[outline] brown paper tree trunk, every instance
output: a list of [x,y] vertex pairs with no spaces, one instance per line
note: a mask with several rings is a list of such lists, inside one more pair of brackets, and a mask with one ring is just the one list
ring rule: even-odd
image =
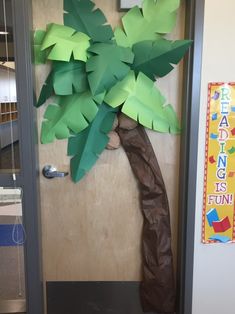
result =
[[141,206],[144,220],[142,246],[143,266],[143,280],[140,286],[140,294],[142,306],[145,312],[152,311],[159,313],[175,313],[175,287],[174,282],[173,259],[171,247],[171,235],[169,207],[166,191],[161,172],[154,151],[147,135],[143,127],[139,126],[132,130],[126,130],[119,128],[117,131],[120,137],[122,145],[128,157],[132,170],[139,183]]

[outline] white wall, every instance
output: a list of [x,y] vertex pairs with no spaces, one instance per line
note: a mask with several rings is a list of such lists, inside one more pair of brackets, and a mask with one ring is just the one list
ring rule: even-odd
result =
[[9,102],[7,101],[15,102],[16,100],[16,88],[15,73],[12,71],[5,69],[0,68],[0,102]]
[[200,119],[200,129],[198,149],[198,164],[197,191],[196,210],[195,241],[194,271],[193,300],[193,314],[230,314],[235,313],[235,297],[234,293],[235,273],[235,244],[221,244],[205,245],[201,244],[202,213],[203,195],[204,157],[207,96],[207,86],[208,82],[224,82],[235,81],[235,37],[234,33],[235,27],[235,20],[234,16],[235,8],[235,0],[205,0],[204,39],[203,64],[202,73],[202,86],[200,106],[201,106]]

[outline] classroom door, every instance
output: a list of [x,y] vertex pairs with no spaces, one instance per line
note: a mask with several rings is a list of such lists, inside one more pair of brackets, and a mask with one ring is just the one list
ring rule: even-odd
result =
[[[47,180],[41,173],[42,169],[47,165],[51,165],[61,172],[69,172],[69,159],[66,155],[67,149],[67,141],[57,141],[51,144],[39,145],[41,213],[43,259],[43,268],[48,314],[76,313],[87,313],[92,314],[100,311],[104,313],[120,313],[137,314],[142,313],[138,295],[138,284],[142,277],[141,262],[141,237],[143,220],[139,204],[139,193],[137,184],[132,172],[127,158],[122,148],[115,151],[105,151],[91,172],[87,174],[85,178],[77,184],[73,183],[69,176]],[[173,240],[173,250],[176,262],[177,232],[178,174],[179,164],[179,146],[180,138],[169,135],[164,135],[148,132],[160,164],[167,189],[170,203]],[[45,29],[45,25],[51,22],[58,23],[63,23],[63,0],[33,0],[33,19],[34,29]],[[170,103],[174,104],[180,115],[182,68],[180,67],[160,83]],[[114,0],[95,0],[96,4],[104,11],[109,22],[114,26],[119,22],[121,13],[117,11],[118,1]],[[38,97],[42,85],[46,78],[49,70],[48,66],[36,66],[36,89]],[[184,10],[183,5],[173,37],[183,38]],[[38,109],[38,127],[39,131],[45,108]]]

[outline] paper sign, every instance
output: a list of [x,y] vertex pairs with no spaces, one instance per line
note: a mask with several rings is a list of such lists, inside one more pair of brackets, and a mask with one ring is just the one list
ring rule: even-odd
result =
[[21,202],[22,195],[22,191],[21,188],[8,188],[0,187],[0,203],[16,203]]
[[235,105],[235,83],[210,83],[209,86],[208,100],[206,138],[206,152],[205,165],[204,188],[203,220],[202,243],[213,243],[220,242],[224,243],[231,242],[235,242],[235,153],[235,112],[233,109]]
[[21,203],[17,203],[9,204],[5,205],[4,203],[0,203],[0,216],[22,216],[22,205]]
[[140,6],[142,2],[142,0],[120,0],[120,7],[123,9],[129,9],[134,6],[136,5]]

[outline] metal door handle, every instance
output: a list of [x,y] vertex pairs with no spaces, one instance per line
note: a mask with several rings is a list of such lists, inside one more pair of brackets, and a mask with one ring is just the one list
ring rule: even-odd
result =
[[64,177],[68,175],[70,173],[66,172],[61,172],[57,171],[57,170],[54,166],[48,165],[47,165],[43,168],[42,172],[43,176],[48,179],[50,179],[58,177]]

